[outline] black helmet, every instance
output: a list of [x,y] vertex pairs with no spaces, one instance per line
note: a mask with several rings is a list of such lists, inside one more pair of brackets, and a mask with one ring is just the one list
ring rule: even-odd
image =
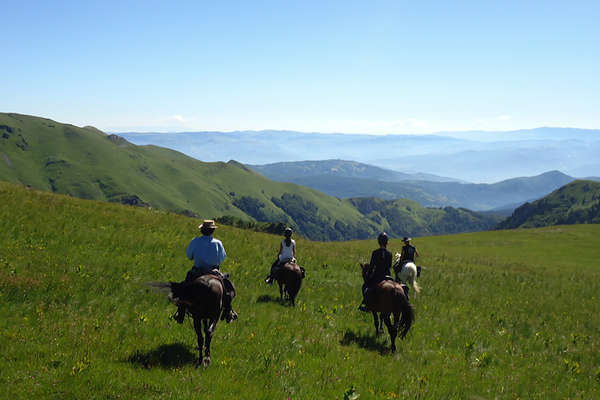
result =
[[378,235],[378,243],[382,245],[386,245],[388,243],[389,239],[388,235],[384,232],[383,232]]

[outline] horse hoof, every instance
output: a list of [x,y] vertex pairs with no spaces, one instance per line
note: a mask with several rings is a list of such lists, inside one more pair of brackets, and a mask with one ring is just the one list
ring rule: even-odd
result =
[[206,367],[210,366],[211,360],[211,358],[209,357],[204,357],[204,359],[202,361],[202,366],[206,368]]

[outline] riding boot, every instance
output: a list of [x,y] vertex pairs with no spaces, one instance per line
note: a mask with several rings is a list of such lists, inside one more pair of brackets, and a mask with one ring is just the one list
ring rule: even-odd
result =
[[279,266],[280,262],[278,258],[272,265],[271,268],[270,273],[266,279],[265,280],[266,283],[270,285],[272,285],[273,282],[279,269]]
[[221,317],[221,320],[225,320],[229,324],[232,320],[236,320],[238,318],[238,314],[232,309],[232,299],[229,294],[225,293],[223,300],[223,309]]
[[235,288],[232,282],[227,278],[223,279],[225,290],[223,298],[223,312],[220,320],[224,320],[228,323],[238,318],[238,314],[232,309],[232,301],[235,296]]
[[186,312],[185,306],[179,306],[177,311],[173,316],[173,318],[177,323],[182,324],[184,320]]

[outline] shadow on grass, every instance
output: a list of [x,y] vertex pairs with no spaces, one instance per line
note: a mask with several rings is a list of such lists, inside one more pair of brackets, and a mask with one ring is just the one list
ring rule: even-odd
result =
[[270,303],[268,302],[291,306],[290,302],[288,300],[284,299],[283,300],[278,296],[264,295],[262,295],[257,298],[256,302],[259,303]]
[[364,348],[370,350],[378,351],[382,354],[388,352],[388,346],[385,344],[378,341],[376,336],[372,334],[357,333],[349,329],[345,333],[343,338],[340,340],[340,344],[346,346],[353,344],[357,344],[359,347]]
[[175,344],[162,345],[155,349],[146,352],[138,350],[135,353],[128,357],[127,361],[144,368],[149,368],[158,367],[167,369],[180,367],[185,365],[192,364],[197,360],[197,353],[191,352],[187,346],[181,343],[173,343]]

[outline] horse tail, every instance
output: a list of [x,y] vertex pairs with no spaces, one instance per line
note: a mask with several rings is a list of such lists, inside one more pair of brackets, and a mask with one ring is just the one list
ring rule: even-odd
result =
[[405,337],[412,325],[415,319],[413,306],[409,302],[401,288],[396,290],[396,300],[400,306],[401,316],[400,321],[397,323],[400,337],[402,340]]
[[151,287],[155,290],[162,292],[170,293],[172,288],[172,283],[170,282],[147,282],[146,285]]
[[174,285],[178,285],[176,283],[172,282],[148,282],[145,284],[153,288],[154,290],[167,294],[168,296],[169,301],[174,302],[175,302]]

